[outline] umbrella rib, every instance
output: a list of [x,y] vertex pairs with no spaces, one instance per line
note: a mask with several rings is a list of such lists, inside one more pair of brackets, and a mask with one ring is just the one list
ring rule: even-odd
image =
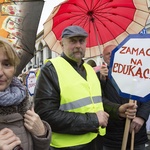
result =
[[[103,17],[105,21],[106,19],[110,21],[111,22],[112,22],[122,29],[123,30],[124,30],[122,26],[113,21],[108,18],[104,18],[101,14],[102,19]],[[100,24],[104,24],[102,25],[106,27],[106,25],[96,16],[95,16],[97,19],[98,20],[102,23]],[[114,39],[114,37],[110,29],[108,28],[107,28],[110,33],[113,37]],[[136,21],[133,21],[136,23],[140,25],[141,27],[142,25]],[[126,32],[128,34],[130,33],[126,31],[123,32]],[[122,17],[126,18],[127,17],[121,16]],[[131,19],[130,21],[132,21]],[[111,15],[111,14],[110,13],[110,15]],[[119,15],[118,14],[118,16],[119,16]],[[129,19],[129,18],[128,17],[128,19]]]
[[[131,21],[133,21],[133,20],[130,20],[132,19],[125,17],[127,16],[122,16],[118,14],[113,14],[113,15],[117,15],[123,18],[127,19]],[[140,23],[134,20],[134,21],[135,22],[140,25],[142,25]],[[122,27],[118,25],[120,24],[118,24],[114,22],[114,23],[120,27]],[[106,20],[106,17],[105,19],[102,15],[100,16]],[[113,22],[113,21],[107,18],[109,21]],[[112,15],[111,14],[109,14],[108,17]],[[145,12],[147,11],[143,11],[141,12]],[[98,18],[98,17],[96,18],[100,21]]]
[[[121,27],[123,26],[121,26],[115,22],[111,21],[113,20],[107,19],[110,21],[114,23],[122,29],[125,30]],[[144,10],[136,9],[137,10],[148,13],[148,12]],[[120,14],[116,14],[121,17],[127,18],[128,17],[121,16]],[[134,22],[140,25],[141,27],[141,24],[139,22],[135,21]],[[103,5],[108,5],[110,3],[106,2],[108,3],[104,3]],[[98,9],[98,6],[101,6],[99,5],[94,5],[97,6],[97,9]],[[97,19],[101,22],[98,18],[97,16]],[[127,31],[125,32],[129,34]],[[101,1],[98,2],[101,3]],[[108,12],[105,13],[108,14]],[[101,17],[103,17],[102,14]],[[131,18],[130,21],[132,21]],[[133,9],[132,7],[131,9]],[[105,6],[105,8],[106,8],[106,7]],[[111,7],[111,9],[112,9],[112,8]],[[96,18],[96,15],[95,16]],[[105,19],[106,19],[106,18],[105,17]],[[128,18],[128,19],[129,19],[130,18]],[[104,24],[103,23],[103,25],[104,25]],[[110,33],[111,33],[111,32],[110,31]]]
[[25,50],[30,48],[28,46],[24,44],[24,45],[26,48],[27,49],[22,48],[23,50],[24,51],[28,53],[33,56],[35,55],[29,51]]

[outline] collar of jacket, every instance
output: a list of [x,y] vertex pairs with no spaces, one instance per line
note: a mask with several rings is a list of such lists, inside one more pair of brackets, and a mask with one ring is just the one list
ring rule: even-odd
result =
[[[77,63],[69,58],[63,53],[62,52],[61,57],[62,57],[67,61],[73,66],[74,66],[78,67]],[[82,62],[79,67],[83,67],[84,60],[82,58]]]
[[82,58],[82,62],[79,67],[76,62],[67,57],[63,52],[61,55],[62,59],[63,58],[69,63],[70,63],[73,68],[86,80],[86,73],[85,69],[83,65],[84,64],[84,60]]
[[32,105],[32,102],[30,102],[29,97],[28,95],[19,105],[15,106],[8,106],[6,107],[0,106],[0,116],[8,115],[11,114],[15,113],[19,113],[23,116],[26,112],[27,110],[31,109]]

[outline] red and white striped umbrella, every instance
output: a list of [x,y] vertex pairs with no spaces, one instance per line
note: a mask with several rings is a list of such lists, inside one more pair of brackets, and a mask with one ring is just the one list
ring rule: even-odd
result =
[[147,0],[68,0],[56,6],[44,24],[44,39],[48,45],[51,50],[57,52],[59,55],[62,51],[60,43],[62,30],[66,27],[72,25],[77,25],[83,27],[87,31],[89,35],[87,39],[87,48],[85,56],[86,58],[100,55],[102,52],[104,47],[111,44],[113,45],[117,45],[123,41],[129,34],[137,34],[145,27],[149,14],[147,3]]

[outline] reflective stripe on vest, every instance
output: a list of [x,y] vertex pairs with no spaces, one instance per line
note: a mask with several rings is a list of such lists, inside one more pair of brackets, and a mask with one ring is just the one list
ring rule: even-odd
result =
[[[61,99],[60,104],[61,102],[60,107],[59,109],[64,111],[73,112],[85,113],[89,112],[94,113],[104,109],[103,108],[101,96],[101,90],[99,81],[92,67],[87,64],[83,63],[87,73],[87,80],[86,80],[79,74],[74,69],[66,60],[61,57],[56,57],[58,58],[52,59],[50,60],[54,66],[57,72],[60,89],[60,95]],[[68,147],[85,144],[90,142],[91,141],[96,137],[98,133],[89,132],[89,133],[84,134],[80,135],[62,134],[52,132],[51,146],[59,148]],[[103,128],[104,129],[99,128],[99,131],[101,135],[105,135],[105,129]],[[68,70],[66,71],[63,70]]]
[[[91,104],[91,100],[90,97],[86,97],[88,98],[84,98],[73,102],[66,103],[68,104],[63,104],[60,106],[60,110],[69,110],[74,109],[85,106],[86,105],[87,105]],[[102,99],[101,98],[97,96],[98,97],[93,97],[93,102],[96,103],[102,102]]]

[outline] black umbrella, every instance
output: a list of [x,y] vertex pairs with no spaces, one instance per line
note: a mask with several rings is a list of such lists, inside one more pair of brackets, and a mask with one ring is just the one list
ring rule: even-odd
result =
[[0,17],[0,36],[2,36],[9,39],[13,44],[16,50],[19,54],[21,61],[21,62],[17,69],[16,75],[20,74],[22,70],[33,57],[35,52],[35,45],[37,30],[41,14],[43,8],[44,2],[43,0],[7,0],[7,3],[5,0],[1,0],[0,2],[1,6]]

